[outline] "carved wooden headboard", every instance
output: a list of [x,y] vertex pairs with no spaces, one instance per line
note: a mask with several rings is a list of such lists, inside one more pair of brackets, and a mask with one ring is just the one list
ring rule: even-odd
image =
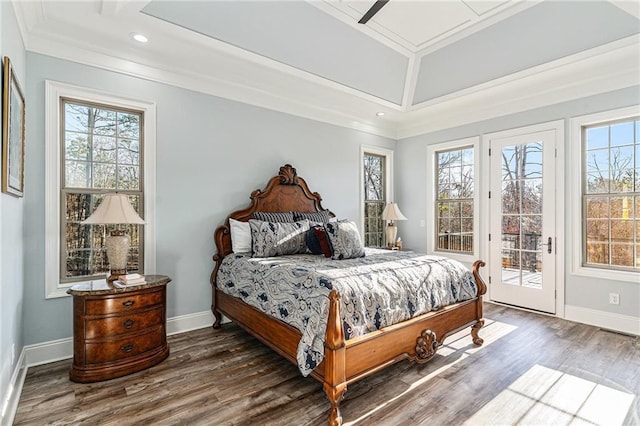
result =
[[[214,280],[214,275],[217,271],[219,264],[224,257],[232,252],[229,218],[241,221],[247,221],[252,218],[253,212],[257,211],[272,212],[286,212],[290,211],[313,212],[324,210],[321,204],[322,197],[316,192],[311,192],[303,178],[297,176],[296,169],[289,164],[280,167],[278,175],[271,178],[263,191],[259,189],[252,192],[250,196],[251,204],[247,208],[233,212],[226,219],[224,223],[215,230],[214,239],[217,251],[213,258],[216,263],[216,267],[212,274],[212,284]],[[330,211],[330,217],[334,215]]]

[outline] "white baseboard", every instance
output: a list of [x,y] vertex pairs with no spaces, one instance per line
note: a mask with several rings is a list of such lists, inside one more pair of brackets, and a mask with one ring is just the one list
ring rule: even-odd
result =
[[212,326],[215,320],[211,310],[202,312],[189,314],[167,319],[167,334],[170,335],[186,332],[193,330],[200,329]]
[[25,361],[25,351],[23,350],[20,354],[19,358],[7,389],[7,394],[3,396],[0,415],[0,425],[4,426],[12,425],[18,405],[23,385],[26,377],[27,369]]
[[66,338],[57,340],[24,346],[25,358],[25,363],[27,367],[30,367],[57,361],[70,358],[73,356],[73,338]]
[[[73,354],[73,338],[67,338],[25,346],[22,351],[11,380],[7,394],[3,400],[0,426],[11,425],[15,416],[22,388],[26,377],[27,369],[34,366],[71,358]],[[175,317],[167,319],[167,334],[171,335],[213,326],[214,318],[212,311],[207,311]]]
[[635,317],[623,315],[580,307],[569,305],[565,305],[565,313],[564,318],[571,321],[587,324],[632,335],[640,336],[640,319]]

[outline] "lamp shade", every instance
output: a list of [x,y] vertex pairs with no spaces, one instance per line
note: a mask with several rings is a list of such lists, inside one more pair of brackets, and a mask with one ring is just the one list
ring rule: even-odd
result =
[[88,218],[81,223],[86,224],[144,224],[145,222],[135,211],[130,203],[127,195],[116,193],[106,193],[102,202]]
[[402,213],[398,207],[397,203],[388,203],[385,207],[382,213],[381,218],[384,220],[408,220]]

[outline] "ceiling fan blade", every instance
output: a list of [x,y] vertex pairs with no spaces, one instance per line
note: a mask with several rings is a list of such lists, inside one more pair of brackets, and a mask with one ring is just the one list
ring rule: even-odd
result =
[[374,16],[389,0],[376,0],[376,1],[371,7],[357,23],[364,24]]

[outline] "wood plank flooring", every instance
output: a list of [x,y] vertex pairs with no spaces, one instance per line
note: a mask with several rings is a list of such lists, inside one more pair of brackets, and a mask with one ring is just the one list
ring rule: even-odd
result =
[[[450,337],[432,361],[424,365],[401,362],[350,386],[341,407],[345,425],[514,425],[518,424],[553,425],[575,424],[640,425],[640,338],[622,335],[589,326],[491,304],[485,304],[486,325],[479,333],[485,340],[483,347],[475,347],[467,330]],[[295,367],[232,324],[226,324],[220,332],[209,328],[168,337],[172,354],[166,361],[147,370],[124,377],[94,384],[79,384],[68,381],[70,360],[30,368],[23,389],[14,425],[35,425],[322,425],[326,424],[329,405],[320,384],[312,378],[303,378]]]

